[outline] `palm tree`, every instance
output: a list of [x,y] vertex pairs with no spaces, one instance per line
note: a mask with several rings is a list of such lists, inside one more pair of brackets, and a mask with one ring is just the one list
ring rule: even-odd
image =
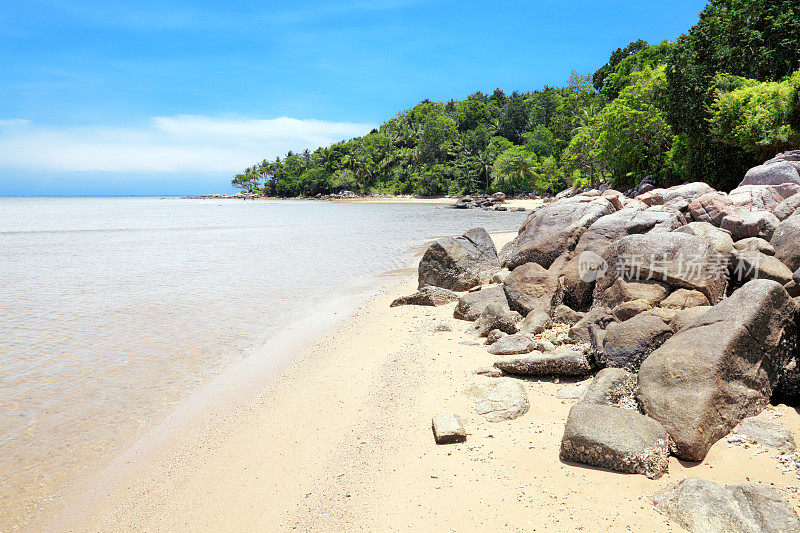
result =
[[593,102],[586,107],[582,108],[573,116],[576,126],[576,127],[572,129],[570,133],[574,136],[583,129],[589,126],[592,120],[597,115],[597,108]]

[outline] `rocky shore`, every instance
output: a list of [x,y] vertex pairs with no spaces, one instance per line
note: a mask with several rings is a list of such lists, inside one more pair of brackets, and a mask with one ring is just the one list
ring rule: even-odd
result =
[[[485,343],[495,359],[493,367],[473,369],[481,378],[463,392],[473,400],[474,412],[494,424],[529,416],[530,402],[522,383],[531,379],[591,379],[563,393],[577,400],[564,423],[559,452],[561,460],[657,479],[668,471],[671,456],[692,463],[703,463],[714,444],[727,437],[728,444],[753,444],[774,449],[776,465],[796,469],[798,458],[791,432],[764,414],[771,404],[800,405],[800,350],[797,333],[800,298],[800,151],[783,154],[751,170],[736,189],[726,194],[700,182],[659,189],[650,182],[625,193],[612,190],[568,190],[532,211],[514,239],[498,252],[489,234],[477,227],[456,238],[439,238],[427,249],[418,266],[418,293],[395,300],[392,305],[444,306],[456,301],[453,318],[471,323],[464,334]],[[644,494],[663,515],[690,531],[800,531],[796,510],[774,488],[757,482],[729,485],[689,476],[654,494]],[[469,429],[461,425],[466,413],[440,412],[431,422],[437,443],[470,442]]]

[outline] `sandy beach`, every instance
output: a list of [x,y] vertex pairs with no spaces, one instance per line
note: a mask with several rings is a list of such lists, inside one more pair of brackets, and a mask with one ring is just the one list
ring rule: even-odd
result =
[[[475,375],[474,370],[491,365],[493,358],[478,339],[464,333],[470,324],[452,318],[454,304],[437,307],[388,307],[393,298],[416,290],[415,271],[396,272],[379,291],[343,322],[333,323],[325,335],[307,343],[268,379],[242,368],[195,409],[184,412],[178,432],[169,419],[104,472],[52,522],[51,529],[78,531],[129,529],[157,531],[183,530],[350,531],[673,531],[679,528],[654,510],[650,496],[670,483],[695,475],[721,483],[759,482],[773,484],[797,510],[796,474],[782,472],[772,450],[730,444],[720,439],[700,466],[670,457],[669,473],[657,480],[559,461],[559,445],[566,417],[575,401],[556,398],[564,380],[523,380],[532,407],[528,413],[514,420],[492,424],[476,414],[471,399],[462,392],[473,383],[494,378]],[[469,436],[464,444],[436,446],[430,429],[431,416],[444,409],[461,415]],[[783,405],[768,409],[761,416],[777,418],[800,438],[800,413]],[[494,235],[499,246],[514,234]]]
[[[408,196],[392,196],[380,197],[377,196],[373,197],[346,198],[336,199],[328,199],[325,201],[363,203],[380,203],[403,204],[420,204],[443,205],[451,205],[457,202],[457,198],[441,197],[427,198]],[[523,208],[529,210],[533,209],[543,203],[543,199],[508,198],[501,205],[510,209]]]

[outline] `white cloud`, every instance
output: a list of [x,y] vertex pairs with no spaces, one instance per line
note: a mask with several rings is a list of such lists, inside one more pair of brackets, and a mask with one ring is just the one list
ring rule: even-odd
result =
[[270,119],[232,119],[193,115],[154,117],[141,127],[80,126],[76,127],[44,127],[23,119],[0,120],[0,169],[22,170],[135,172],[140,171],[183,172],[236,172],[262,159],[283,155],[289,150],[313,149],[367,133],[373,128],[372,124],[302,120],[285,117]]

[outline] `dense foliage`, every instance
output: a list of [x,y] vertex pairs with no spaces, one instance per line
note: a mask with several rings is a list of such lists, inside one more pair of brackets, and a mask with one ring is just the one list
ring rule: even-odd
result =
[[506,94],[497,88],[491,95],[478,92],[460,101],[439,102],[425,101],[401,113],[363,137],[257,164],[232,179],[235,188],[281,196],[315,195],[347,190],[362,192],[431,195],[483,192],[555,192],[569,185],[608,183],[625,189],[649,175],[656,176],[664,185],[689,180],[704,180],[719,188],[733,188],[747,169],[780,151],[800,145],[800,4],[795,0],[711,0],[702,12],[698,23],[676,41],[651,45],[641,39],[613,52],[608,62],[592,74],[582,76],[574,72],[565,87],[548,87],[531,92]]

